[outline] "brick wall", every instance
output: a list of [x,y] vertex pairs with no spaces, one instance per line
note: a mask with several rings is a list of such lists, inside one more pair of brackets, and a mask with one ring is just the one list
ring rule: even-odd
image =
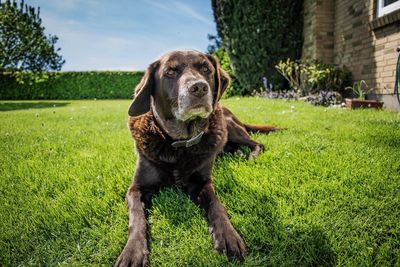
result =
[[303,31],[304,39],[303,45],[302,58],[313,59],[318,59],[328,63],[333,63],[334,58],[333,54],[334,40],[334,1],[306,1],[304,3],[304,27]]
[[334,21],[334,1],[319,0],[317,3],[317,12],[316,16],[317,24],[317,57],[327,63],[333,63],[334,55],[332,51],[334,47],[334,29],[333,25]]
[[316,59],[316,42],[317,44],[316,35],[316,1],[309,1],[305,0],[303,5],[304,15],[303,37],[302,58],[307,59]]
[[[317,59],[340,66],[344,65],[348,67],[352,73],[355,81],[361,80],[365,80],[370,87],[376,88],[375,93],[384,94],[389,94],[393,92],[397,55],[396,49],[400,44],[400,11],[393,12],[389,17],[376,19],[376,0],[357,0],[353,1],[339,0],[334,1],[304,0],[305,17],[304,22],[304,38],[303,53],[302,57],[305,59]],[[333,34],[330,33],[330,29],[333,29]]]
[[347,1],[337,0],[335,4],[334,59],[334,63],[340,66],[344,65],[348,67],[352,73],[355,80],[365,80],[369,86],[374,86],[374,77],[373,72],[375,68],[373,57],[374,48],[373,33],[368,27],[370,7],[371,6],[370,1],[361,0],[353,1]]
[[396,65],[398,54],[395,49],[400,46],[400,23],[396,23],[385,27],[385,28],[375,30],[375,44],[376,44],[374,53],[375,69],[372,70],[375,75],[375,86],[379,89],[379,93],[385,94],[386,93],[393,93],[395,78]]

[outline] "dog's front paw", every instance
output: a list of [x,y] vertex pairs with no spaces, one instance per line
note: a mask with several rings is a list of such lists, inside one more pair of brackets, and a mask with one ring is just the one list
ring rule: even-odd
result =
[[246,253],[245,244],[241,237],[231,225],[224,226],[219,229],[212,229],[215,249],[220,253],[226,253],[229,259],[236,259],[242,261]]
[[114,265],[114,267],[142,267],[147,266],[148,262],[148,255],[149,253],[147,247],[144,240],[144,242],[142,242],[128,243],[125,247]]

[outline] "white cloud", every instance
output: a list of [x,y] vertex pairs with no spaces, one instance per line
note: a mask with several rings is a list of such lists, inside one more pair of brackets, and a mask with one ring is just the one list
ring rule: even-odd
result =
[[177,12],[178,11],[185,15],[196,19],[203,22],[208,25],[213,25],[213,22],[203,16],[191,7],[186,4],[182,2],[177,1],[174,3],[177,8]]
[[212,27],[213,23],[213,22],[203,16],[190,6],[180,1],[168,2],[166,2],[170,4],[164,4],[158,1],[154,0],[149,0],[148,3],[160,9],[165,10],[172,13],[181,15],[182,16],[190,17],[202,22]]
[[58,0],[54,1],[49,1],[47,2],[57,10],[62,11],[73,9],[80,6],[79,5],[82,3],[82,0]]
[[166,6],[168,5],[162,4],[162,3],[155,0],[149,0],[146,2],[160,9],[166,10],[169,11],[174,11],[172,7],[170,6]]

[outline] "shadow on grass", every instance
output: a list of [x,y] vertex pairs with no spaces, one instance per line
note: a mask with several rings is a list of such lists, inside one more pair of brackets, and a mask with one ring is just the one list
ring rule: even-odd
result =
[[251,266],[255,265],[276,266],[336,266],[337,258],[328,237],[320,226],[316,225],[294,224],[296,225],[284,224],[279,216],[278,205],[270,194],[261,187],[252,187],[235,178],[237,176],[230,166],[232,164],[246,164],[246,161],[236,156],[224,156],[218,159],[217,164],[218,168],[223,170],[222,177],[217,177],[215,184],[221,198],[225,200],[227,209],[235,214],[238,218],[237,229],[245,240],[247,245],[249,254],[245,263]]
[[[254,188],[239,181],[230,165],[239,161],[243,164],[247,164],[244,160],[228,154],[219,158],[216,164],[215,179],[214,183],[217,193],[227,209],[235,228],[244,239],[247,247],[248,254],[243,265],[248,266],[334,266],[337,262],[336,255],[333,250],[329,239],[321,227],[314,225],[307,225],[301,224],[291,225],[283,224],[277,212],[278,206],[271,195],[261,188]],[[182,191],[175,189],[164,189],[153,204],[153,208],[157,209],[157,215],[164,214],[169,225],[174,225],[173,229],[181,228],[188,229],[193,226],[192,222],[196,220],[197,207],[193,205]],[[215,266],[236,266],[236,262],[218,261],[211,263]],[[196,258],[190,259],[195,266],[194,262],[199,261],[216,260],[204,255],[197,255]],[[162,250],[156,252],[159,254]],[[160,233],[160,229],[156,232]]]
[[71,103],[67,102],[43,102],[45,101],[37,102],[27,102],[23,101],[25,102],[4,102],[0,103],[0,112],[7,111],[19,110],[30,109],[48,108],[57,107],[62,107],[67,105]]
[[[290,232],[280,233],[283,237],[282,244],[270,252],[272,258],[276,255],[281,255],[281,260],[284,260],[287,264],[285,265],[302,266],[336,266],[336,256],[332,249],[328,239],[323,230],[315,226],[310,226],[308,227],[301,227]],[[278,264],[280,262],[274,262]]]
[[399,120],[391,121],[384,121],[372,120],[368,121],[374,130],[370,130],[366,131],[365,138],[362,140],[369,146],[380,147],[387,148],[391,150],[398,151],[400,148],[400,135],[398,130],[399,128],[400,122]]

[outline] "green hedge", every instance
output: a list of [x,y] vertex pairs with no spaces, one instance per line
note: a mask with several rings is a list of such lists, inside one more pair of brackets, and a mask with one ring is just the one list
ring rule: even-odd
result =
[[301,56],[303,19],[302,8],[303,1],[281,0],[212,0],[212,6],[217,27],[218,35],[221,37],[223,46],[226,50],[231,61],[232,69],[242,88],[240,94],[249,94],[253,91],[262,87],[262,79],[265,77],[276,86],[282,83],[283,79],[275,69],[275,65],[280,61],[288,58],[297,59]]
[[58,72],[46,73],[40,78],[35,78],[33,74],[25,73],[18,78],[10,74],[4,73],[0,73],[0,99],[4,100],[53,99],[117,99],[132,98],[133,91],[143,75],[143,72],[101,71],[91,71],[87,72]]

